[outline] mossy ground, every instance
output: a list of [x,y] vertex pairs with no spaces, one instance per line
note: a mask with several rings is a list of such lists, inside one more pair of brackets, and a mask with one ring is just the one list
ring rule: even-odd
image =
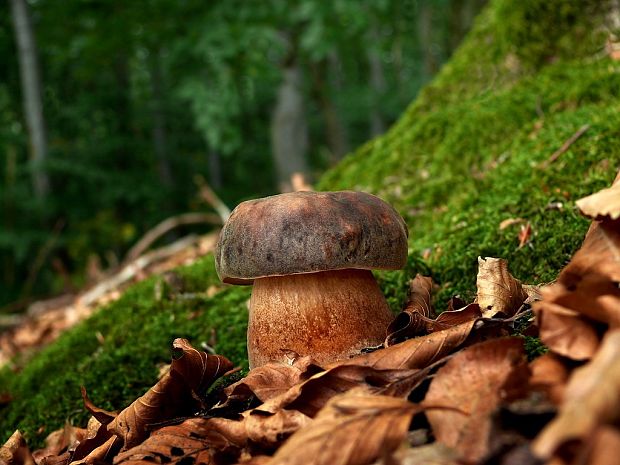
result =
[[[441,286],[438,308],[453,294],[473,298],[478,256],[505,257],[513,274],[523,281],[537,283],[551,281],[578,247],[589,224],[574,208],[574,200],[610,184],[620,164],[620,64],[601,54],[605,36],[601,28],[604,2],[564,0],[495,1],[485,10],[460,50],[386,135],[369,142],[325,175],[317,186],[322,190],[355,189],[376,193],[389,201],[403,214],[410,228],[410,257],[407,270],[377,275],[393,309],[397,309],[404,297],[408,278],[417,271],[430,272]],[[123,297],[65,335],[32,359],[21,373],[0,372],[0,391],[8,390],[16,399],[0,412],[0,440],[6,439],[16,427],[26,432],[35,445],[45,435],[68,420],[82,422],[85,418],[78,387],[84,385],[95,402],[105,408],[121,409],[155,382],[158,364],[169,362],[171,341],[176,337],[186,337],[195,345],[210,338],[211,327],[217,330],[215,349],[245,367],[246,302],[250,289],[230,286],[211,298],[184,299],[173,292],[156,293],[158,276],[132,287]],[[218,282],[210,256],[198,263],[175,271],[184,278],[184,293],[200,292]],[[518,249],[518,225],[499,230],[502,219],[522,218],[531,224],[533,233],[530,244]],[[585,123],[591,127],[558,160],[547,167],[540,165]],[[426,251],[429,255],[425,264],[420,258]]]

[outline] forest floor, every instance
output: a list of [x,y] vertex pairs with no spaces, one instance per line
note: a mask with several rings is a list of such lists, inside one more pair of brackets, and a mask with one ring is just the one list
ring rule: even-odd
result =
[[[581,247],[552,284],[540,288],[523,284],[509,273],[505,259],[479,258],[476,302],[466,303],[455,297],[441,313],[433,309],[433,280],[418,274],[410,281],[408,303],[387,329],[384,347],[324,366],[316,365],[311,356],[299,357],[291,353],[290,364],[271,363],[254,369],[234,383],[217,381],[239,371],[227,357],[195,349],[185,338],[174,339],[172,364],[164,368],[157,384],[119,413],[97,408],[82,387],[84,409],[93,415],[83,428],[69,424],[49,435],[44,447],[31,453],[21,432],[15,432],[0,450],[0,463],[61,464],[109,463],[250,464],[418,464],[429,463],[452,464],[487,463],[613,464],[620,442],[620,335],[617,312],[620,295],[620,182],[577,202],[580,211],[593,221]],[[526,349],[527,336],[539,337],[548,349],[542,356]]]

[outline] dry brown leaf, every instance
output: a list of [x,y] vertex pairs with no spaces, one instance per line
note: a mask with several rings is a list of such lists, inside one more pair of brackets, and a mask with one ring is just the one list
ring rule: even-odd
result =
[[41,463],[44,458],[51,456],[58,456],[72,448],[77,443],[86,440],[88,433],[87,429],[76,427],[67,422],[63,428],[54,431],[47,436],[45,442],[45,447],[35,451],[31,454],[37,463]]
[[230,442],[229,438],[218,430],[211,421],[203,418],[192,418],[178,425],[165,427],[155,431],[141,444],[117,455],[114,459],[114,464],[133,465],[151,463],[159,463],[180,464],[191,463],[195,465],[203,464],[207,465],[216,463],[214,457],[219,453],[225,453],[230,450],[234,453],[239,446]]
[[546,397],[556,405],[562,404],[565,387],[569,374],[565,363],[556,355],[552,353],[547,353],[537,358],[530,364],[531,375],[530,380],[530,385],[533,390],[545,393]]
[[274,455],[272,465],[298,464],[317,465],[344,465],[367,464],[381,456],[389,453],[398,447],[406,436],[412,416],[419,411],[421,407],[403,399],[374,395],[357,389],[333,398],[319,413],[313,422],[293,435]]
[[500,222],[499,226],[499,230],[503,230],[513,225],[518,224],[524,223],[526,220],[522,218],[510,218],[504,220]]
[[598,349],[599,343],[599,335],[590,321],[576,312],[544,300],[535,303],[533,307],[535,313],[541,341],[555,353],[576,360],[586,360],[592,357]]
[[0,465],[34,465],[35,463],[33,458],[20,431],[16,430],[9,438],[5,444],[0,449]]
[[324,370],[313,362],[311,356],[306,356],[294,360],[293,364],[287,364],[276,362],[264,365],[251,370],[245,378],[227,387],[224,392],[228,398],[226,404],[231,401],[246,400],[255,395],[260,401],[264,402],[285,392],[293,386],[309,378],[313,375]]
[[407,395],[407,389],[413,389],[426,375],[426,371],[415,369],[411,370],[405,369],[383,370],[370,366],[350,365],[340,365],[315,375],[302,383],[294,386],[286,392],[265,402],[257,409],[273,412],[283,408],[290,409],[295,409],[310,417],[314,417],[319,410],[323,408],[328,401],[335,396],[356,388],[381,389],[385,390],[392,395]]
[[431,302],[433,283],[432,278],[417,274],[415,278],[410,281],[409,295],[407,303],[404,309],[390,324],[387,329],[387,336],[385,340],[385,346],[388,347],[411,337],[426,334],[426,323],[433,314],[432,301]]
[[520,249],[530,242],[532,231],[531,223],[527,222],[525,225],[521,225],[520,230],[518,236],[519,241],[519,245],[518,248]]
[[417,369],[424,368],[448,354],[463,344],[472,331],[476,320],[470,320],[456,326],[402,342],[393,346],[366,354],[359,355],[350,359],[338,362],[329,366],[350,365],[368,366],[377,369]]
[[620,183],[615,183],[612,187],[601,190],[575,202],[582,214],[594,220],[615,220],[620,218]]
[[217,355],[211,355],[194,349],[186,339],[176,339],[173,343],[174,348],[182,351],[181,355],[172,361],[170,372],[145,394],[125,409],[108,425],[108,429],[123,439],[125,449],[133,447],[140,443],[147,435],[149,426],[155,423],[193,413],[200,406],[199,395],[210,386],[213,382],[231,369],[233,365],[227,358]]
[[402,447],[398,449],[390,456],[377,461],[374,465],[461,465],[462,463],[459,459],[459,455],[452,449],[441,443],[436,442],[431,444],[415,447]]
[[589,465],[618,465],[618,451],[620,451],[620,431],[616,428],[609,426],[603,426],[598,428],[591,438],[590,441],[587,460],[582,463]]
[[478,260],[479,267],[477,277],[477,301],[483,313],[484,317],[491,318],[500,313],[509,316],[514,315],[528,297],[522,286],[521,282],[514,278],[508,271],[507,261],[503,259],[493,258],[489,257],[485,258],[479,257]]
[[254,443],[266,448],[274,448],[278,446],[292,434],[312,421],[309,417],[296,410],[284,409],[278,410],[274,413],[264,411],[258,408],[243,413],[244,418],[243,422],[248,439]]
[[588,233],[581,248],[574,256],[568,265],[564,268],[555,284],[543,289],[544,300],[572,309],[593,319],[607,324],[614,328],[620,326],[620,289],[617,285],[620,281],[620,222],[604,222],[595,224]]
[[101,444],[89,450],[85,456],[78,459],[74,453],[72,458],[71,465],[99,465],[102,463],[109,463],[113,457],[122,445],[122,440],[116,436],[109,436],[107,440]]
[[520,397],[526,391],[529,372],[524,351],[522,339],[514,337],[489,340],[464,349],[451,358],[437,373],[431,383],[423,404],[427,408],[426,415],[437,440],[457,450],[466,462],[476,462],[487,456],[492,430],[491,415],[503,402]]
[[437,318],[428,325],[428,332],[434,332],[443,330],[483,317],[479,306],[477,303],[473,303],[457,310],[450,310],[442,312]]
[[599,350],[588,364],[575,370],[570,378],[564,394],[564,402],[560,407],[559,414],[541,433],[533,443],[532,448],[536,455],[544,459],[549,459],[562,444],[572,440],[582,440],[594,432],[597,427],[604,424],[609,424],[620,419],[620,328],[608,332],[605,336]]

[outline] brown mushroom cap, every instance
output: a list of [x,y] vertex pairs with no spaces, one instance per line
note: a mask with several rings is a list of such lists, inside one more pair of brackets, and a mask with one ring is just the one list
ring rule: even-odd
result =
[[216,270],[223,282],[234,284],[250,284],[257,278],[352,268],[359,269],[400,269],[405,265],[407,257],[407,229],[404,221],[395,209],[377,197],[363,192],[340,191],[336,192],[294,192],[243,202],[235,208],[221,232],[216,249]]

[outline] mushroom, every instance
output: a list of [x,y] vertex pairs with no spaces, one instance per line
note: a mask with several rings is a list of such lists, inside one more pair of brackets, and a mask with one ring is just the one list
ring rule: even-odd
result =
[[272,361],[285,361],[287,350],[303,355],[310,355],[321,365],[354,355],[364,348],[381,344],[385,337],[385,331],[393,316],[372,274],[371,269],[400,269],[405,265],[407,257],[407,229],[404,221],[394,208],[375,196],[363,192],[341,191],[337,192],[294,192],[243,202],[235,208],[222,230],[216,248],[216,271],[225,284],[254,284],[250,301],[247,341],[250,369]]

